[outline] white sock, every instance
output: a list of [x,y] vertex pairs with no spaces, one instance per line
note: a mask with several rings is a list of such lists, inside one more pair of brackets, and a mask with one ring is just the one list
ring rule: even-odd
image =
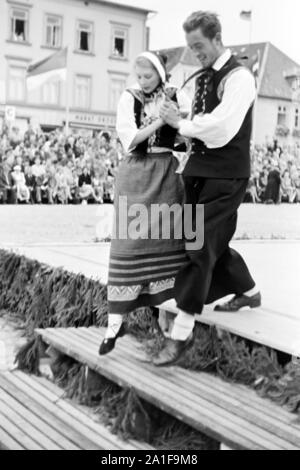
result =
[[244,293],[243,295],[250,297],[255,295],[260,292],[259,291],[259,290],[257,286],[255,284],[254,288]]
[[171,334],[171,339],[175,340],[186,341],[189,336],[192,332],[195,324],[195,317],[193,314],[189,314],[181,310],[180,310],[178,314],[175,319],[173,328]]
[[123,315],[119,314],[109,314],[108,317],[108,326],[105,335],[105,339],[114,338],[117,334],[118,333],[123,322]]

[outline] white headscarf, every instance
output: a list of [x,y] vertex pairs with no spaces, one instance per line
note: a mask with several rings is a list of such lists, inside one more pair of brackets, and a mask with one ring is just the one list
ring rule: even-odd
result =
[[166,83],[166,72],[164,67],[159,59],[156,54],[155,54],[151,52],[142,52],[138,57],[138,58],[142,57],[150,61],[153,65],[157,71],[161,79],[164,84]]

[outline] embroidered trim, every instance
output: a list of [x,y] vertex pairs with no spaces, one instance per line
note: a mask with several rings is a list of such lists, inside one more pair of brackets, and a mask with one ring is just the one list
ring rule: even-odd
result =
[[112,286],[108,285],[108,301],[113,302],[120,302],[131,301],[137,299],[141,295],[146,294],[151,295],[155,295],[160,293],[166,290],[173,289],[175,282],[175,277],[174,277],[159,281],[151,282],[146,285],[124,286]]

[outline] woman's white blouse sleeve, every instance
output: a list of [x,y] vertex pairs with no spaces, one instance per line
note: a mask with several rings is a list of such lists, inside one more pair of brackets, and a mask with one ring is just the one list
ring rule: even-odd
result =
[[129,92],[125,91],[121,96],[118,106],[117,113],[116,128],[118,136],[122,144],[126,153],[134,149],[130,145],[134,139],[138,131],[138,129],[135,121],[134,110],[134,98]]

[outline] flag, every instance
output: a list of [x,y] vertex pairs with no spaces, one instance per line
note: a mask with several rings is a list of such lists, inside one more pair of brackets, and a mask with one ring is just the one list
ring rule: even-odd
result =
[[66,80],[67,70],[67,57],[68,49],[67,47],[40,61],[30,65],[27,70],[27,86],[29,90],[31,90],[39,87],[45,83],[50,79],[53,79],[57,77],[58,80]]
[[247,21],[251,21],[252,17],[252,11],[250,10],[247,11],[243,10],[240,14],[240,18]]

